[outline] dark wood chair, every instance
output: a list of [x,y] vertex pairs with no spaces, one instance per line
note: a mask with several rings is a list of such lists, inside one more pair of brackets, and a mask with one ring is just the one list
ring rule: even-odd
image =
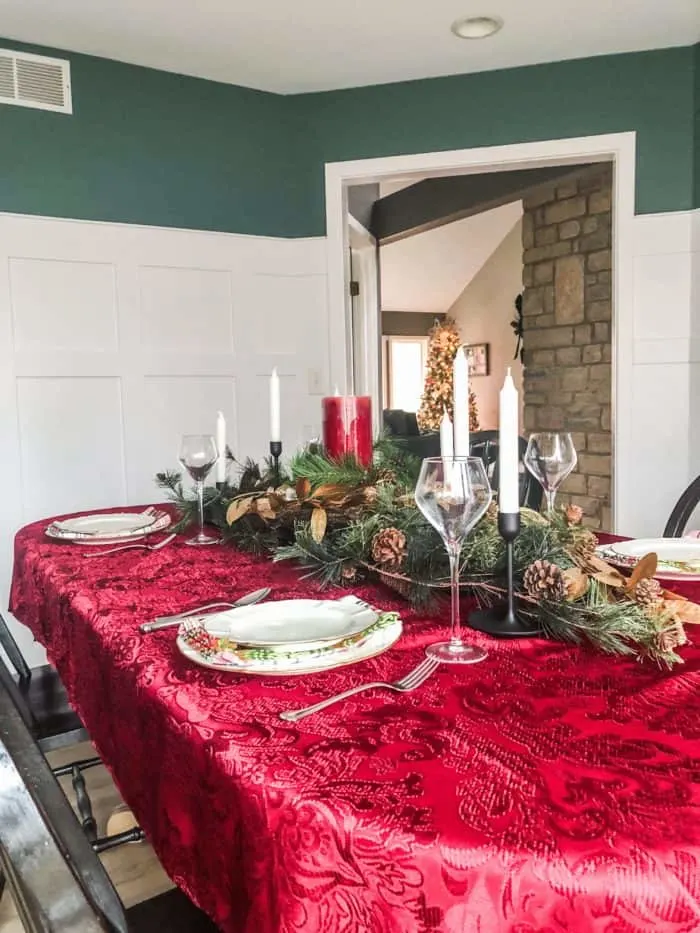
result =
[[663,532],[663,537],[681,537],[684,533],[691,516],[700,503],[700,475],[686,488],[673,509]]
[[216,933],[218,928],[176,888],[126,911],[99,859],[83,832],[70,806],[12,695],[4,685],[0,685],[0,862],[24,929],[30,933],[144,933],[162,930],[171,933]]
[[[71,707],[64,687],[56,670],[48,664],[35,668],[29,667],[3,616],[0,613],[0,644],[9,663],[0,662],[0,683],[8,692],[19,710],[24,722],[44,754],[59,748],[89,740],[89,736],[76,712]],[[56,777],[70,775],[84,832],[98,853],[128,842],[136,842],[144,838],[142,830],[138,827],[103,837],[98,836],[96,823],[83,772],[102,763],[98,756],[77,760],[52,770]]]
[[[480,457],[484,463],[492,488],[496,491],[499,486],[499,430],[476,431],[470,434],[470,456]],[[522,466],[519,479],[520,505],[536,510],[540,509],[543,494],[542,485]],[[521,465],[527,448],[527,441],[520,436],[519,441],[519,454]]]

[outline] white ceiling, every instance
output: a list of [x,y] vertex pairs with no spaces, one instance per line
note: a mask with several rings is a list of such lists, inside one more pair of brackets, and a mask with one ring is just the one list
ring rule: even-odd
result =
[[[262,0],[254,3],[235,0],[0,0],[0,34],[6,37],[265,90],[288,93],[374,84],[431,76],[482,71],[603,54],[692,44],[700,39],[700,2],[691,0],[597,0],[491,0],[488,4],[467,0],[365,0],[342,3],[337,0]],[[466,15],[496,14],[506,21],[503,29],[489,40],[459,40],[450,33],[451,22]]]
[[519,201],[380,247],[381,303],[384,311],[428,312],[434,314],[445,313],[522,216],[522,203]]

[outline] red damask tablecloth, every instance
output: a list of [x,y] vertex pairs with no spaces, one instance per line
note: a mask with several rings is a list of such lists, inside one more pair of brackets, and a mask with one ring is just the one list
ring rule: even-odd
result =
[[42,521],[19,531],[10,608],[46,647],[101,754],[172,878],[229,933],[468,933],[700,931],[700,648],[684,647],[685,665],[671,672],[540,640],[498,642],[473,633],[472,639],[491,651],[486,662],[464,668],[443,667],[417,692],[402,696],[380,692],[360,696],[294,725],[280,721],[276,714],[370,678],[394,679],[418,662],[426,644],[445,634],[445,618],[421,618],[383,588],[366,585],[356,590],[363,598],[403,614],[406,633],[386,655],[350,668],[300,679],[249,678],[197,669],[176,653],[173,630],[141,637],[138,624],[155,616],[272,585],[274,599],[307,596],[316,589],[293,568],[216,547],[197,550],[177,543],[155,553],[131,552],[86,561],[81,548],[47,541]]

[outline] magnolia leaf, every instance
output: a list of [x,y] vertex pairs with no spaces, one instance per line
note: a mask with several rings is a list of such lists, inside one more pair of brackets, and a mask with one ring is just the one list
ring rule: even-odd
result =
[[273,519],[275,516],[275,512],[273,508],[271,499],[267,496],[264,496],[257,499],[255,503],[255,507],[258,515],[265,520]]
[[254,499],[253,495],[242,498],[234,499],[229,505],[227,509],[225,518],[228,525],[232,525],[250,511]]
[[319,486],[314,490],[314,498],[319,499],[326,499],[330,498],[343,497],[347,495],[347,488],[338,484],[327,483]]
[[562,574],[565,586],[565,593],[567,601],[575,601],[582,597],[587,592],[589,584],[589,577],[581,570],[577,567],[565,569]]
[[592,578],[599,582],[616,589],[624,589],[626,585],[626,578],[618,571],[611,567],[609,570],[596,572],[592,574]]
[[311,489],[311,484],[308,478],[302,477],[297,480],[296,485],[296,492],[298,500],[303,500],[307,498]]
[[683,624],[700,624],[700,606],[688,600],[681,599],[677,598],[664,600],[664,608],[680,619]]
[[626,588],[629,592],[633,591],[639,582],[644,579],[651,579],[655,575],[658,563],[658,557],[656,553],[651,552],[640,559],[635,566],[627,582]]
[[594,572],[606,572],[614,570],[611,564],[594,554],[587,557],[586,562],[587,566]]
[[314,509],[311,515],[310,524],[312,538],[316,543],[320,543],[323,539],[325,535],[327,524],[327,514],[324,508],[320,506]]
[[520,510],[521,519],[525,525],[548,525],[548,518],[543,514],[527,507],[522,507]]

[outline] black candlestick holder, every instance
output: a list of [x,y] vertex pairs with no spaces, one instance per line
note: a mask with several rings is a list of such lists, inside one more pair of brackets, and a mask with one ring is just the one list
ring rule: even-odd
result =
[[282,445],[281,441],[270,441],[269,450],[270,448],[270,454],[273,461],[273,469],[276,485],[279,485],[280,481],[280,459],[282,452]]
[[489,634],[496,637],[511,638],[532,637],[540,632],[532,621],[516,613],[515,607],[513,558],[513,545],[520,531],[520,513],[498,513],[498,530],[506,545],[506,571],[507,593],[506,601],[489,608],[472,612],[468,618],[468,625],[472,628]]

